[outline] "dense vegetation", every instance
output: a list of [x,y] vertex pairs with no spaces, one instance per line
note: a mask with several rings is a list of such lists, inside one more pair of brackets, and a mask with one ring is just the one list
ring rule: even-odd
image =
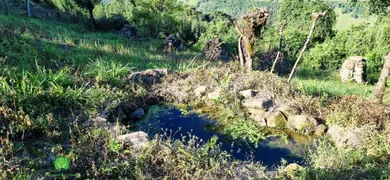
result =
[[[151,90],[141,84],[130,84],[127,78],[131,73],[148,69],[166,68],[177,72],[169,82],[185,89],[195,83],[180,84],[179,78],[189,77],[215,83],[222,91],[222,97],[212,105],[210,115],[220,121],[222,128],[221,133],[230,138],[253,142],[262,141],[271,131],[260,127],[246,116],[237,97],[229,89],[247,81],[246,88],[270,89],[278,96],[294,102],[306,113],[312,113],[326,121],[327,125],[336,125],[345,128],[371,128],[365,149],[337,148],[328,136],[317,138],[301,169],[291,172],[284,172],[285,163],[278,167],[277,178],[284,179],[385,179],[390,178],[390,150],[388,117],[383,114],[374,114],[380,110],[389,108],[390,92],[385,93],[385,105],[370,102],[374,85],[383,66],[383,58],[390,50],[390,14],[383,8],[390,5],[387,1],[373,0],[347,3],[312,0],[257,1],[213,0],[137,0],[133,1],[59,0],[39,0],[32,2],[32,18],[26,18],[23,1],[13,1],[8,4],[10,12],[7,16],[3,11],[3,2],[0,9],[0,179],[50,179],[59,172],[52,170],[53,157],[63,156],[71,161],[71,169],[58,176],[87,179],[237,179],[264,178],[266,168],[259,162],[235,160],[212,139],[205,142],[194,137],[174,141],[168,131],[151,139],[150,144],[142,152],[128,148],[117,142],[114,136],[137,129],[131,123],[122,130],[122,125],[116,112],[123,102],[140,103],[161,98],[151,98]],[[326,16],[320,19],[291,86],[285,83],[285,71],[278,72],[279,77],[266,72],[241,73],[237,66],[237,47],[239,34],[233,23],[252,8],[268,6],[271,13],[268,23],[256,41],[254,59],[256,68],[268,72],[278,50],[289,73],[310,31],[313,12],[327,12]],[[343,62],[350,56],[367,56],[368,80],[367,84],[342,83],[339,79],[339,71]],[[230,63],[210,62],[203,59],[200,52],[207,42],[218,37],[228,44]],[[342,30],[335,29],[338,18],[334,8],[342,8],[343,13],[350,13],[355,18],[376,14],[377,22],[354,25]],[[164,39],[173,34],[177,34],[186,46],[186,50],[170,53],[164,51]],[[135,26],[141,38],[127,38],[120,31],[126,23]],[[109,126],[100,126],[93,121],[104,111],[110,113]],[[280,49],[279,31],[281,22],[287,22]],[[245,79],[231,77],[233,73],[243,75]],[[61,22],[59,16],[68,17],[69,21]],[[288,136],[283,132],[276,132],[274,136]],[[96,124],[90,126],[84,125],[91,121]],[[190,102],[195,108],[199,102]],[[45,14],[46,20],[40,19]]]

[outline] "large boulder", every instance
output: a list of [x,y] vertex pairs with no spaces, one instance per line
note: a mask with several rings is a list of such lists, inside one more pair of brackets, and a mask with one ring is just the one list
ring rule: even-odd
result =
[[147,133],[146,133],[142,131],[138,131],[140,132],[135,132],[127,134],[121,135],[117,137],[117,141],[129,147],[136,149],[141,149],[146,147],[148,143],[149,142]]
[[257,108],[267,110],[271,107],[273,106],[273,101],[271,99],[265,98],[259,98],[255,99],[245,99],[242,101],[242,105],[247,108]]
[[278,110],[276,110],[274,111],[269,113],[271,114],[266,117],[266,122],[268,127],[283,128],[285,128],[287,126],[288,120],[282,112]]
[[309,116],[305,115],[295,115],[288,118],[288,128],[289,128],[298,132],[300,132],[306,134],[310,134],[314,132],[317,126],[317,121],[313,118]]
[[162,78],[169,74],[171,74],[171,71],[166,69],[151,69],[144,71],[140,72],[136,72],[132,74],[128,77],[128,81],[131,83],[142,83],[143,85],[150,86],[159,83]]
[[206,59],[215,61],[220,60],[227,61],[229,57],[228,54],[228,48],[226,43],[219,38],[217,38],[208,42],[207,42],[203,50],[202,56]]
[[334,143],[335,143],[336,147],[349,147],[355,149],[359,149],[364,148],[364,144],[367,137],[369,137],[371,130],[363,128],[351,128],[353,127],[347,128],[343,128],[339,126],[335,125],[331,126],[330,126],[327,132],[327,133],[331,138]]
[[343,82],[347,82],[354,81],[358,83],[364,83],[366,80],[367,75],[366,74],[366,59],[360,56],[353,56],[351,57],[343,63],[340,74],[341,80]]

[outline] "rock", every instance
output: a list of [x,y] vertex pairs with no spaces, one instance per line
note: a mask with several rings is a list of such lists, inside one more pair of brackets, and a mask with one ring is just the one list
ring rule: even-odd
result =
[[298,108],[288,105],[283,105],[276,107],[276,108],[284,114],[287,118],[288,120],[289,118],[289,117],[299,114],[301,114],[301,110]]
[[128,77],[128,81],[131,83],[142,83],[145,85],[150,86],[160,82],[161,79],[167,75],[171,74],[171,71],[170,71],[166,69],[151,69],[141,72],[136,72],[132,74]]
[[171,34],[164,40],[164,51],[169,52],[167,53],[172,53],[176,51],[181,51],[185,50],[185,47],[183,41],[180,37],[179,35]]
[[257,99],[245,99],[242,101],[242,105],[247,108],[258,108],[262,109],[267,110],[271,107],[273,106],[273,101],[271,99],[263,98],[259,98]]
[[135,120],[140,120],[145,116],[145,112],[143,108],[139,108],[128,116],[130,117],[128,118]]
[[351,57],[343,63],[340,74],[341,80],[343,82],[356,81],[354,82],[360,83],[364,83],[366,80],[367,75],[366,74],[366,59],[360,56],[353,56]]
[[123,108],[120,104],[117,109],[116,117],[117,115],[119,119],[124,120],[128,118],[128,117]]
[[208,99],[213,100],[218,100],[220,98],[221,94],[221,90],[219,89],[216,90],[212,92],[207,95],[208,97]]
[[[269,71],[272,69],[273,63],[274,62],[276,58],[278,53],[278,49],[276,48],[272,48],[267,51],[261,54],[257,55],[257,57],[255,57],[258,63],[258,70],[263,71]],[[283,52],[280,52],[278,60],[273,71],[279,74],[285,74],[290,72],[291,68],[291,64],[286,56],[287,55]]]
[[334,143],[335,143],[336,147],[349,147],[355,149],[360,149],[364,147],[364,142],[365,138],[369,135],[370,131],[368,131],[362,128],[346,128],[344,131],[340,126],[334,125],[335,126],[330,126],[327,132],[327,133],[331,138]]
[[265,111],[260,109],[251,108],[249,109],[248,110],[250,114],[250,117],[254,120],[261,126],[267,126],[266,120],[265,120],[264,116],[266,113]]
[[120,33],[129,39],[134,38],[139,38],[140,36],[139,32],[138,31],[134,26],[127,24],[126,23],[122,29],[121,29]]
[[135,149],[141,149],[146,147],[148,143],[149,142],[147,133],[146,133],[142,131],[138,131],[140,132],[135,132],[118,136],[117,139],[118,142],[123,143],[123,144]]
[[314,134],[319,137],[324,135],[326,133],[327,127],[326,125],[321,124],[319,125],[315,128],[315,133]]
[[197,96],[199,98],[203,97],[206,93],[207,89],[207,86],[200,86],[194,90],[195,96]]
[[288,126],[290,129],[302,132],[302,130],[305,134],[309,134],[315,131],[315,127],[317,126],[317,122],[314,118],[304,115],[296,115],[288,118]]
[[284,168],[284,171],[289,172],[297,171],[298,170],[302,168],[303,167],[295,163],[292,163],[288,165]]
[[208,42],[207,42],[203,50],[202,56],[206,59],[215,61],[220,60],[227,61],[229,57],[228,54],[228,48],[226,43],[219,38],[217,38]]
[[287,124],[287,120],[283,113],[277,110],[278,111],[271,112],[271,114],[266,117],[267,126],[270,127],[285,128]]
[[249,89],[249,90],[240,91],[239,94],[241,96],[245,98],[245,99],[249,99],[254,97],[255,95],[256,97],[257,92],[252,90],[253,89]]

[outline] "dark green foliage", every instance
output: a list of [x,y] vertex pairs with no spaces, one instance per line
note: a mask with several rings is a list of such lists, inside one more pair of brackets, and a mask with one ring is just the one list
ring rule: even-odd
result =
[[382,68],[383,62],[383,58],[388,52],[390,48],[390,18],[385,18],[376,22],[375,26],[365,25],[355,26],[351,27],[345,31],[339,32],[333,39],[327,39],[324,43],[316,45],[316,47],[311,49],[303,61],[303,66],[308,68],[317,70],[332,69],[337,69],[341,68],[341,64],[350,56],[362,56],[367,57],[367,66],[369,72],[378,72]]

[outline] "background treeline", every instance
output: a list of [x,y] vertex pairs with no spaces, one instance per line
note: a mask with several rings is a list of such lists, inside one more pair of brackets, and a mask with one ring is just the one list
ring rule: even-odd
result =
[[[170,34],[179,34],[188,46],[197,50],[201,50],[207,41],[220,36],[229,46],[232,56],[236,53],[238,34],[234,28],[233,21],[238,18],[244,13],[256,7],[269,7],[272,14],[270,20],[258,40],[256,45],[257,61],[261,61],[268,52],[279,47],[279,34],[280,22],[286,22],[287,24],[284,34],[282,49],[284,60],[291,64],[295,61],[296,57],[305,41],[311,24],[311,13],[328,11],[327,16],[321,19],[316,28],[307,52],[305,53],[301,68],[313,70],[337,70],[348,56],[367,56],[369,74],[379,72],[383,64],[383,57],[390,48],[390,28],[389,17],[381,16],[376,23],[353,26],[339,32],[335,27],[337,17],[334,8],[342,8],[344,13],[351,12],[359,16],[367,16],[367,10],[365,1],[358,1],[353,4],[334,1],[308,0],[259,1],[247,0],[242,1],[226,0],[135,0],[135,7],[131,0],[111,0],[98,3],[93,12],[97,20],[97,29],[107,31],[120,30],[123,25],[128,23],[134,26],[139,30],[142,37],[155,38],[164,38]],[[40,5],[79,15],[88,15],[87,10],[81,8],[72,0],[34,0]]]

